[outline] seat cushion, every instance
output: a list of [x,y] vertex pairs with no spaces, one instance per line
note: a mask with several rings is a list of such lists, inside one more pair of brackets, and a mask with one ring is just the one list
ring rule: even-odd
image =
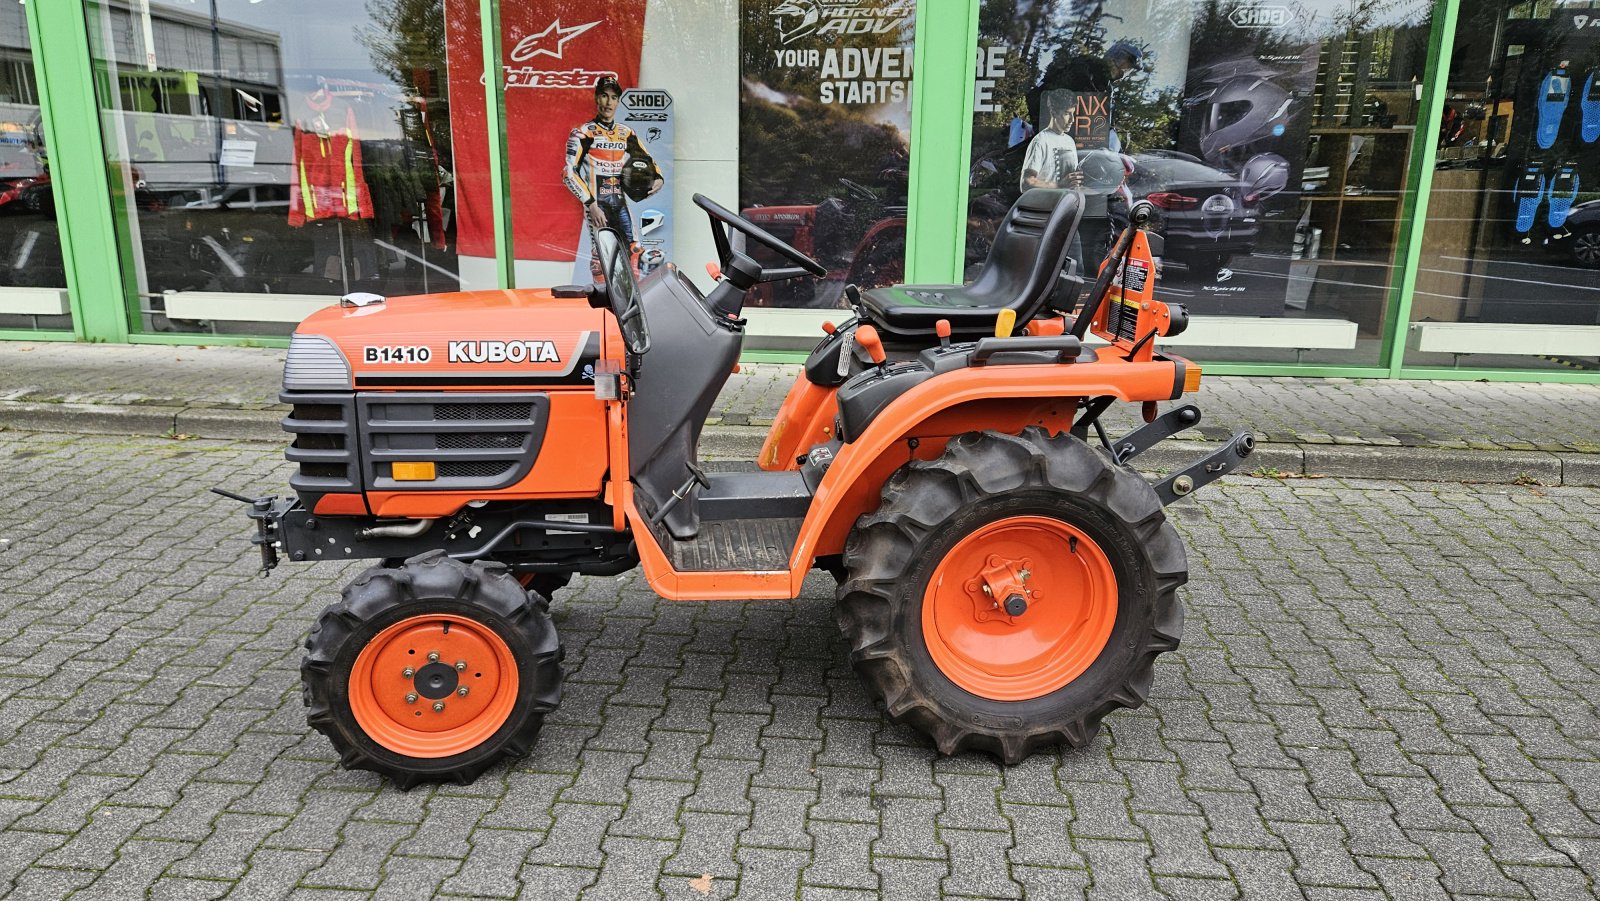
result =
[[870,320],[893,338],[933,338],[937,321],[944,318],[951,323],[953,337],[960,339],[974,338],[993,334],[997,318],[1004,307],[991,305],[985,297],[973,295],[965,285],[897,285],[863,291],[862,302]]

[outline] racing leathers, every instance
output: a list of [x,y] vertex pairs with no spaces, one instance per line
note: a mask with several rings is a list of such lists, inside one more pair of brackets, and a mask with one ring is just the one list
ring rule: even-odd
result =
[[[573,128],[567,143],[564,182],[572,193],[585,205],[596,204],[604,215],[607,226],[619,232],[632,254],[635,250],[633,225],[622,183],[623,168],[629,159],[650,159],[633,129],[619,123],[605,123],[595,119]],[[597,279],[603,277],[597,249],[592,243],[591,267]]]

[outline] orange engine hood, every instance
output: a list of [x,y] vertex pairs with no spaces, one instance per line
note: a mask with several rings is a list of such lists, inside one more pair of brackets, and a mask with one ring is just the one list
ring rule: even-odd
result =
[[400,297],[363,307],[332,306],[312,314],[301,323],[296,334],[325,337],[333,342],[351,366],[355,388],[512,388],[522,385],[591,385],[595,363],[608,356],[616,335],[614,323],[606,311],[591,308],[587,298],[557,298],[547,289],[480,291]]

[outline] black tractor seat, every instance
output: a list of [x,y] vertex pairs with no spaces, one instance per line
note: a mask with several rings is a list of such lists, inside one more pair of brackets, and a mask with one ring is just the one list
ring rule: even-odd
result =
[[862,292],[862,305],[867,316],[879,330],[886,343],[928,343],[934,340],[937,320],[949,320],[955,340],[968,340],[993,334],[997,316],[1004,309],[1014,310],[1019,328],[1048,305],[1070,310],[1082,281],[1074,260],[1068,270],[1070,244],[1082,214],[1082,195],[1075,190],[1033,188],[1019,198],[1001,222],[988,255],[975,279],[967,285],[896,285]]

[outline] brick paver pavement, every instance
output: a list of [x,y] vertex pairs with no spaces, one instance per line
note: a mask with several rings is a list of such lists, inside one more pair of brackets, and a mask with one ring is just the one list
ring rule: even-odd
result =
[[1086,898],[1265,899],[1592,898],[1600,871],[1600,548],[1600,492],[1593,489],[1233,478],[1172,509],[1192,554],[1184,646],[1159,660],[1151,704],[1110,716],[1101,737],[1083,751],[1040,754],[1009,770],[982,756],[937,758],[917,734],[887,725],[856,683],[830,618],[831,584],[818,577],[797,602],[667,603],[643,590],[637,575],[577,581],[553,607],[568,649],[569,691],[530,758],[493,769],[475,784],[398,791],[369,774],[341,771],[327,742],[305,725],[297,671],[303,633],[356,565],[285,566],[267,579],[255,578],[239,505],[202,493],[207,485],[280,492],[288,474],[277,449],[261,445],[0,433],[0,876],[6,898],[594,898]]

